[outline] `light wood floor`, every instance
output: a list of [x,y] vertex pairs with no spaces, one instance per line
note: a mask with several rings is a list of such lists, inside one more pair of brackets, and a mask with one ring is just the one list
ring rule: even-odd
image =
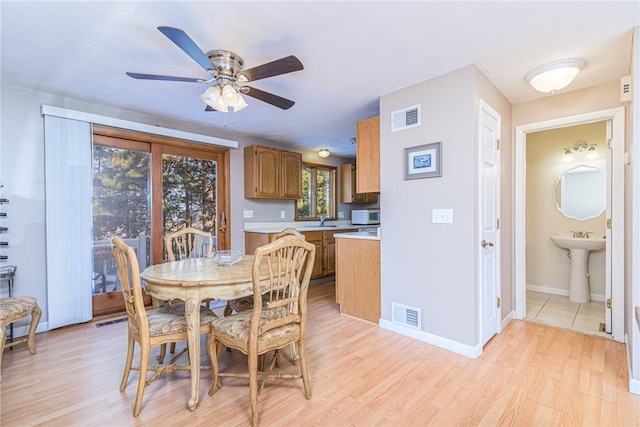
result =
[[[629,394],[625,346],[614,341],[533,323],[514,321],[487,345],[481,358],[473,360],[338,314],[338,306],[334,303],[333,282],[311,287],[308,349],[313,398],[305,401],[300,381],[269,382],[259,397],[261,425],[322,426],[371,426],[492,425],[539,426],[562,425],[599,426],[603,425],[640,426],[640,396]],[[126,340],[126,322],[99,328],[90,323],[36,335],[37,354],[31,357],[25,345],[4,353],[2,368],[0,426],[159,426],[190,425],[243,426],[249,423],[248,386],[241,380],[223,379],[223,388],[211,397],[206,394],[211,380],[210,371],[202,371],[199,407],[192,414],[186,407],[189,385],[188,372],[177,372],[161,378],[146,389],[141,415],[133,419],[132,412],[137,374],[133,371],[124,394],[118,390],[125,358]],[[244,366],[245,360],[240,353],[222,351],[221,369]]]

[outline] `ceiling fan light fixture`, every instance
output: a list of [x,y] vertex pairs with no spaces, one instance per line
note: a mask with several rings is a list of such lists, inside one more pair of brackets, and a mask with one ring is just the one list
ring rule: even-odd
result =
[[233,106],[237,104],[238,102],[238,94],[232,85],[228,84],[223,86],[222,91],[222,95],[224,99],[224,103],[228,106]]
[[329,157],[330,153],[329,149],[323,148],[319,150],[318,155],[323,158],[325,158]]
[[240,111],[248,106],[243,97],[238,92],[237,97],[238,99],[236,103],[230,107],[233,107],[234,112],[236,112]]
[[525,80],[532,85],[535,90],[545,93],[554,93],[568,86],[585,66],[585,61],[581,59],[567,59],[556,61],[536,67],[525,76]]
[[218,86],[210,86],[201,96],[201,100],[206,104],[210,106],[214,109],[218,111],[224,112],[228,112],[228,109],[221,94]]

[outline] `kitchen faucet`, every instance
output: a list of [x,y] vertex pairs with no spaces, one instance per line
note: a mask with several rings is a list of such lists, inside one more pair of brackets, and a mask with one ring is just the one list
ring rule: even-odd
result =
[[320,219],[320,227],[323,227],[326,220],[330,218],[330,216],[326,215],[328,216],[321,216]]

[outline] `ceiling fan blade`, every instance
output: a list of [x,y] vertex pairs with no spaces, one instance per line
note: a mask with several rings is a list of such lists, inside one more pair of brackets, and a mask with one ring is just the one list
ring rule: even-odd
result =
[[189,82],[206,82],[206,80],[201,79],[197,78],[177,77],[171,76],[159,75],[136,73],[126,72],[127,75],[133,78],[137,79],[160,80],[170,81]]
[[215,109],[208,105],[207,105],[205,109],[205,111],[209,112],[210,111],[218,112],[219,111]]
[[298,71],[303,69],[303,65],[297,57],[291,55],[253,68],[246,70],[244,70],[240,73],[247,77],[248,81],[253,81],[288,73]]
[[215,69],[206,55],[184,31],[171,27],[161,26],[157,28],[160,31],[202,67],[207,71]]
[[293,106],[295,102],[268,92],[263,91],[258,89],[246,86],[243,86],[241,92],[242,93],[282,109],[287,110]]

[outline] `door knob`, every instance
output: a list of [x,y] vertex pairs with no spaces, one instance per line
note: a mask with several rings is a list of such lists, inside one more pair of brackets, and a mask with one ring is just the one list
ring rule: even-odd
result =
[[482,244],[483,249],[484,248],[488,246],[493,248],[494,244],[483,239],[481,244]]

